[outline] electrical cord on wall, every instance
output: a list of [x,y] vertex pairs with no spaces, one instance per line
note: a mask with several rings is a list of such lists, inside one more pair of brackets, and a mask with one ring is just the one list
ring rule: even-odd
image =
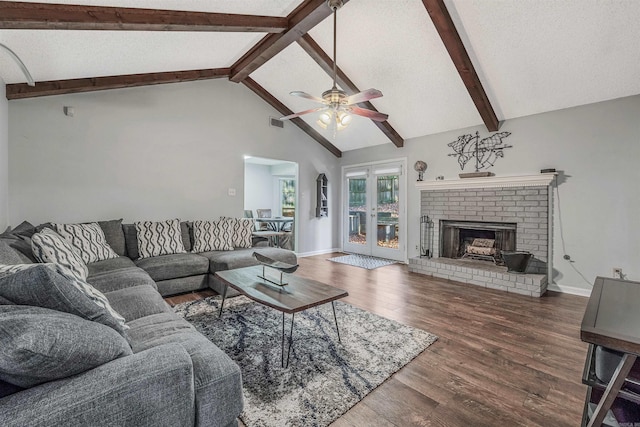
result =
[[574,265],[574,261],[571,259],[570,255],[567,254],[564,235],[563,230],[563,226],[561,210],[560,196],[559,189],[556,176],[555,183],[555,191],[557,203],[558,217],[558,221],[560,232],[560,238],[562,247],[563,259],[567,260],[572,269],[590,286],[588,287],[593,287],[593,283],[587,279],[583,273]]

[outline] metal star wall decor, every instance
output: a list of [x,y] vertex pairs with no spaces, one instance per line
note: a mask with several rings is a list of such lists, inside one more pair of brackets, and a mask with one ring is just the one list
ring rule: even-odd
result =
[[496,159],[504,156],[504,149],[513,147],[502,142],[502,140],[510,135],[510,132],[500,132],[480,140],[478,131],[475,135],[467,134],[458,137],[457,141],[446,144],[453,149],[454,153],[447,156],[456,156],[462,171],[468,161],[475,157],[475,171],[478,172],[482,169],[487,169],[495,164]]

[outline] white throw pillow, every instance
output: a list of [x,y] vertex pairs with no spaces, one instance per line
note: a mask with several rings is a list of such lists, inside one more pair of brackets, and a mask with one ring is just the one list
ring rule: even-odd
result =
[[137,240],[139,255],[140,258],[146,258],[171,254],[186,253],[183,242],[179,218],[173,220],[159,221],[155,222],[151,221],[143,221],[134,223],[137,233]]
[[72,246],[78,250],[84,262],[89,263],[110,259],[117,258],[118,254],[113,250],[107,242],[103,230],[97,222],[82,224],[53,224],[59,234]]
[[192,252],[198,253],[207,251],[230,250],[234,249],[231,230],[227,220],[221,220],[219,221],[194,221],[193,225],[194,241]]
[[54,231],[45,227],[42,231],[33,235],[31,239],[32,250],[35,257],[40,263],[53,263],[58,264],[70,271],[76,278],[85,281],[88,275],[88,269],[77,250],[67,243],[64,238]]

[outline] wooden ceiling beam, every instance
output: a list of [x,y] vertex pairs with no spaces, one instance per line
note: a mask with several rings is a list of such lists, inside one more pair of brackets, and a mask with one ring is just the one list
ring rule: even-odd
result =
[[[242,83],[270,105],[284,116],[295,113],[288,108],[263,87],[255,81],[249,77],[242,80]],[[343,152],[333,145],[311,126],[299,117],[288,120],[294,124],[337,157],[341,157]]]
[[[333,77],[333,61],[329,56],[317,43],[309,34],[305,34],[302,38],[298,39],[298,43],[315,61],[329,76]],[[393,144],[400,148],[404,146],[404,140],[392,126],[388,121],[381,122],[373,120],[372,121],[389,139]],[[336,72],[336,82],[350,95],[361,91],[338,66]],[[357,104],[360,107],[374,111],[378,111],[370,101]]]
[[[331,10],[327,5],[326,0],[306,0],[287,16],[288,24],[288,29],[281,33],[267,35],[231,66],[232,70],[230,80],[237,83],[247,78],[250,74],[287,47],[292,43],[296,41],[319,23],[332,14]],[[344,0],[345,5],[349,0]]]
[[216,69],[207,69],[184,71],[137,74],[74,79],[37,82],[35,86],[30,86],[25,83],[6,85],[6,96],[8,100],[76,93],[152,85],[193,81],[229,77],[230,68],[218,68]]
[[279,33],[287,29],[289,21],[284,17],[261,16],[200,12],[112,7],[0,1],[0,29],[37,29],[60,30],[116,30],[139,31],[210,31]]
[[422,0],[423,3],[453,62],[489,132],[499,130],[499,121],[489,100],[456,28],[446,7],[443,0]]

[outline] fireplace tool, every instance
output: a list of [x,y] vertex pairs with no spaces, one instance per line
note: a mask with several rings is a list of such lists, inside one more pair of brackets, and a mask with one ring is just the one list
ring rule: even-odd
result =
[[433,258],[433,242],[434,224],[432,220],[426,215],[420,216],[420,257]]

